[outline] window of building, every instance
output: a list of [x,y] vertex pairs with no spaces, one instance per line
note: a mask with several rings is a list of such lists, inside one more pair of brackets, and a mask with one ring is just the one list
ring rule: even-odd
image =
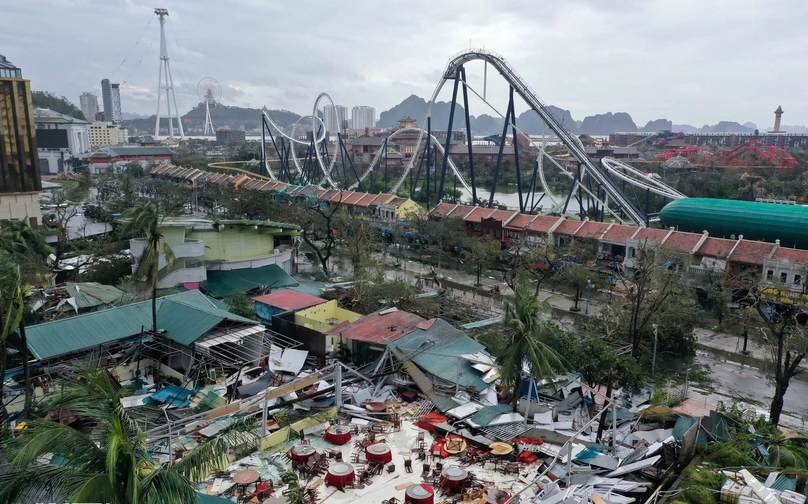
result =
[[766,275],[766,279],[770,281],[773,279],[774,272],[772,271],[774,270],[767,270]]
[[788,275],[787,272],[781,272],[780,275],[780,281],[786,284]]
[[794,275],[793,284],[796,285],[801,285],[802,281],[802,279],[801,275],[797,274]]

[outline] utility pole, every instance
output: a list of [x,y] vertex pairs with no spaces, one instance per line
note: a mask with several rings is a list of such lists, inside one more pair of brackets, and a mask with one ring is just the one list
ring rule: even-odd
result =
[[[160,63],[158,81],[157,104],[157,108],[154,139],[159,138],[159,133],[161,114],[160,110],[161,92],[165,89],[167,114],[169,130],[169,136],[173,138],[174,134],[173,118],[176,117],[181,140],[185,138],[180,115],[173,86],[173,79],[171,73],[166,41],[165,34],[165,17],[168,16],[168,10],[164,8],[155,8],[154,11],[159,18],[160,26]],[[172,99],[174,106],[174,113],[172,113],[171,104]]]
[[657,351],[658,335],[658,324],[653,324],[654,332],[654,343],[652,361],[652,377],[656,376],[655,375],[655,368]]

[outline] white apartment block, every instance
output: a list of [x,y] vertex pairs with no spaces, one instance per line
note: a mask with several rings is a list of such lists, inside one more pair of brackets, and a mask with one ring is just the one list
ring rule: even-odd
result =
[[128,131],[114,124],[107,122],[94,122],[88,126],[89,139],[90,145],[94,148],[102,146],[108,146],[117,145],[128,142]]
[[359,130],[363,130],[366,128],[375,128],[376,121],[375,120],[375,108],[368,106],[354,106],[352,110],[352,129]]

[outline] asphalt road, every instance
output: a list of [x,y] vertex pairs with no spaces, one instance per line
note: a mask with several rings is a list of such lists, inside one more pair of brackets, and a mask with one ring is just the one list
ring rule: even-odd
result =
[[[688,397],[716,405],[721,401],[728,405],[735,400],[746,405],[761,414],[767,415],[774,389],[773,385],[769,381],[765,372],[729,361],[719,360],[703,352],[698,352],[696,360],[707,368],[713,381],[713,387],[717,392],[709,394],[704,394],[693,386],[689,388]],[[792,379],[784,398],[784,408],[781,423],[792,427],[805,428],[805,422],[808,418],[808,382]]]

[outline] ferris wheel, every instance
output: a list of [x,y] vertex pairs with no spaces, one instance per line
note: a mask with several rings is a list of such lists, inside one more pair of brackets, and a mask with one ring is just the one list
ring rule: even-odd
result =
[[204,135],[215,134],[210,115],[210,108],[216,106],[219,102],[221,98],[221,87],[217,80],[210,77],[205,77],[199,81],[197,88],[198,95],[205,105],[206,116],[205,121]]

